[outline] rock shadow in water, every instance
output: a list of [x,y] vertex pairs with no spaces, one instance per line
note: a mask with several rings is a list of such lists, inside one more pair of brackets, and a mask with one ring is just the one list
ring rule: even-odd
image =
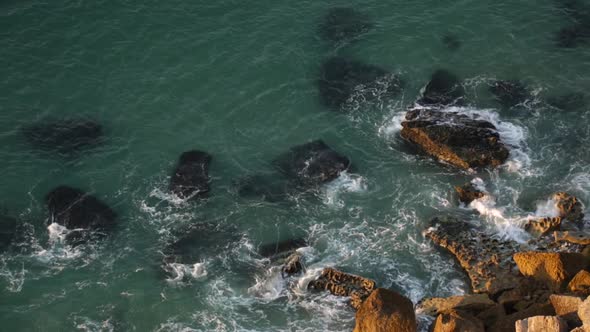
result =
[[169,190],[181,199],[196,198],[204,198],[208,196],[210,190],[209,181],[209,166],[213,157],[206,152],[195,150],[191,150],[181,154],[177,165],[170,179]]
[[439,69],[432,74],[431,79],[424,89],[422,97],[416,102],[419,104],[425,106],[436,106],[441,107],[455,105],[463,105],[465,92],[460,80],[456,75],[445,69]]
[[57,153],[67,155],[72,155],[98,146],[104,141],[103,128],[101,124],[93,120],[82,118],[69,118],[71,119],[53,120],[43,120],[33,124],[24,127],[20,130],[24,136],[32,147],[44,151]]
[[493,95],[496,100],[502,107],[506,108],[510,108],[524,103],[533,97],[531,93],[525,84],[517,80],[497,80],[490,83],[489,90]]
[[321,38],[332,43],[340,43],[349,42],[370,31],[374,25],[367,15],[353,8],[347,7],[336,7],[328,10],[328,12],[323,16],[319,25],[318,26],[318,31]]

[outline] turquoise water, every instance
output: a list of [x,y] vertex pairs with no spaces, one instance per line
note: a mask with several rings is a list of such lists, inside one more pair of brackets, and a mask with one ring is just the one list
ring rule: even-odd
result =
[[[553,39],[555,32],[572,21],[553,1],[261,1],[253,4],[240,1],[94,1],[4,1],[0,2],[0,200],[7,213],[26,226],[28,237],[20,249],[3,253],[0,258],[0,318],[6,331],[180,331],[349,331],[354,324],[354,313],[344,299],[305,291],[305,282],[327,265],[375,279],[379,286],[395,289],[416,302],[426,296],[445,296],[469,291],[467,280],[451,257],[437,249],[420,234],[432,216],[443,213],[456,214],[486,226],[500,236],[526,240],[518,228],[524,216],[535,213],[537,205],[557,190],[566,190],[590,202],[589,110],[586,106],[567,111],[550,108],[545,101],[551,96],[574,92],[585,93],[589,85],[590,47],[557,48]],[[461,111],[478,112],[493,120],[512,147],[510,161],[495,171],[461,172],[412,153],[399,138],[399,121],[436,68],[447,68],[464,79],[470,105]],[[353,161],[355,170],[309,194],[295,195],[284,202],[272,203],[240,198],[233,183],[244,175],[272,170],[271,161],[290,147],[320,138]],[[119,215],[117,232],[98,245],[69,248],[49,236],[44,195],[60,183],[88,190],[109,204]],[[322,62],[333,55],[352,57],[399,74],[406,83],[402,95],[368,104],[357,98],[349,112],[330,112],[320,102],[316,83]],[[34,151],[21,134],[20,128],[48,117],[86,116],[103,123],[107,142],[75,158]],[[177,280],[162,274],[160,265],[165,242],[175,239],[175,230],[199,221],[235,226],[241,241],[229,242],[222,251],[205,251],[196,271]],[[167,194],[168,178],[181,152],[197,148],[212,153],[210,199],[200,202],[182,202]],[[348,5],[368,15],[374,27],[353,42],[334,45],[321,39],[316,27],[328,9]],[[302,236],[310,243],[304,251],[308,270],[302,278],[283,280],[274,267],[255,253],[261,244]],[[522,79],[534,92],[534,98],[518,109],[501,109],[486,90],[491,79]],[[451,187],[480,177],[497,200],[475,210],[457,207]],[[449,50],[441,40],[450,33],[462,43],[458,50]]]

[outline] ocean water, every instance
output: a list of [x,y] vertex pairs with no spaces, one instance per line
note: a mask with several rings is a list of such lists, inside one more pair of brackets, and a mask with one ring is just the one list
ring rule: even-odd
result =
[[[431,217],[450,213],[470,220],[501,236],[524,242],[528,237],[519,229],[527,216],[546,213],[549,194],[563,189],[590,203],[590,108],[584,105],[565,111],[548,105],[549,98],[569,93],[586,93],[590,85],[590,43],[573,48],[557,47],[554,38],[558,29],[573,22],[557,1],[282,1],[142,1],[2,0],[0,6],[0,204],[4,213],[19,219],[27,235],[17,248],[0,254],[0,320],[5,331],[344,331],[354,327],[354,312],[343,298],[306,292],[306,283],[327,266],[375,279],[379,286],[397,290],[415,302],[426,296],[446,296],[468,292],[470,287],[458,264],[421,235]],[[453,110],[484,117],[497,125],[503,140],[511,146],[510,160],[497,169],[474,172],[459,171],[412,152],[398,136],[405,108],[413,104],[433,70],[446,68],[464,79],[469,106]],[[319,138],[352,160],[355,170],[320,188],[273,203],[241,198],[233,183],[243,176],[272,170],[271,160],[293,146]],[[348,112],[332,112],[321,104],[317,84],[321,63],[335,55],[353,58],[398,73],[405,83],[401,95],[372,102],[354,99]],[[43,197],[53,188],[64,183],[91,192],[111,206],[119,214],[117,232],[100,243],[72,248],[63,244],[63,230],[56,224],[49,226]],[[20,129],[41,120],[73,116],[89,117],[103,124],[106,140],[100,147],[72,157],[33,150]],[[161,266],[163,249],[185,226],[195,223],[209,223],[236,228],[219,250],[203,249],[201,261],[173,267],[176,275],[164,275]],[[181,152],[194,148],[211,153],[211,198],[200,202],[182,202],[167,193],[168,178]],[[330,7],[352,7],[368,16],[373,28],[353,41],[334,45],[322,39],[317,26]],[[310,246],[300,249],[308,264],[305,276],[283,280],[279,268],[256,254],[259,245],[303,236]],[[521,107],[503,110],[486,89],[493,79],[521,79],[534,93]],[[483,186],[494,198],[461,208],[452,194],[453,186],[471,181]],[[453,51],[442,40],[451,35],[462,44]],[[422,330],[429,318],[420,316]]]

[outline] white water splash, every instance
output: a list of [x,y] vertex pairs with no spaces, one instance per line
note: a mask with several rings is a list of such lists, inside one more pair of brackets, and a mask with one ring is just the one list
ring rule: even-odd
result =
[[332,206],[340,208],[344,207],[344,203],[340,196],[344,193],[354,193],[365,192],[367,189],[366,179],[357,174],[351,174],[345,171],[341,173],[339,177],[327,184],[323,188],[323,200],[326,205]]
[[187,280],[198,280],[203,279],[207,277],[206,262],[198,262],[200,263],[191,264],[169,263],[167,265],[167,270],[173,275],[166,280],[171,283],[180,283]]

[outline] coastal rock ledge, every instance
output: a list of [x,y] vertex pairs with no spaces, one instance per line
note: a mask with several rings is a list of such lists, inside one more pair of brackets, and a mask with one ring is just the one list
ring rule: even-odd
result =
[[488,121],[473,118],[459,112],[441,111],[426,109],[414,109],[407,112],[406,119],[402,124],[401,137],[415,145],[425,152],[441,161],[463,169],[486,167],[495,167],[504,163],[509,155],[509,150],[502,142],[495,126]]

